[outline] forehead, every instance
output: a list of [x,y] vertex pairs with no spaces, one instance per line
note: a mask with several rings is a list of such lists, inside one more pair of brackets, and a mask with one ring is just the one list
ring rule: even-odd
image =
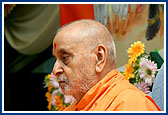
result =
[[67,47],[79,41],[78,36],[73,33],[75,32],[66,31],[68,32],[64,31],[60,31],[55,37],[53,43],[56,44],[57,47],[63,46],[67,46]]
[[73,50],[77,51],[78,48],[79,50],[79,45],[81,48],[81,40],[79,36],[76,32],[77,31],[60,31],[55,37],[53,43],[53,51],[56,52],[54,51],[59,51],[63,49],[66,50]]

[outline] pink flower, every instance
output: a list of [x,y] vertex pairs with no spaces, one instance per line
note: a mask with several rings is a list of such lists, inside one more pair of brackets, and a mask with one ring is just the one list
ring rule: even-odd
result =
[[56,76],[53,75],[53,73],[51,73],[51,79],[50,77],[51,82],[50,80],[51,85],[55,88],[59,88],[59,84],[58,84]]
[[59,91],[62,95],[63,94],[60,88],[55,90],[54,90],[52,94],[52,105],[55,105],[56,107],[55,101],[56,103],[55,97]]
[[139,89],[145,93],[147,94],[150,93],[149,88],[143,80],[140,84],[140,82],[138,83],[133,84]]
[[64,95],[64,101],[65,103],[69,103],[72,104],[75,100],[73,96],[68,95]]
[[155,76],[155,72],[158,71],[157,66],[157,64],[156,64],[150,60],[146,59],[142,59],[144,60],[141,60],[140,64],[140,68],[139,73],[141,79],[143,79],[148,86],[151,86],[154,81]]
[[56,106],[55,102],[56,102],[55,98],[54,98],[59,91],[60,90],[55,90],[52,94],[52,103],[51,101],[52,105],[55,105]]

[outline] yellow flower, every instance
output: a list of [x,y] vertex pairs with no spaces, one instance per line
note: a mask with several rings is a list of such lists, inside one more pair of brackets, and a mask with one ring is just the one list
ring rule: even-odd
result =
[[55,103],[56,105],[56,110],[61,111],[62,111],[66,108],[66,104],[65,106],[62,101],[61,96],[56,96],[54,97],[56,101]]
[[133,58],[131,57],[136,57],[136,58],[142,54],[144,53],[144,47],[145,47],[143,43],[140,41],[136,41],[138,42],[134,42],[134,44],[132,44],[130,48],[129,48],[127,52],[129,54],[129,58],[130,57]]
[[48,102],[48,107],[47,107],[50,112],[51,110],[51,101]]
[[133,57],[128,60],[128,64],[131,64],[136,63],[136,59],[138,58],[135,57]]
[[52,78],[51,77],[50,73],[49,75],[48,73],[48,79]]
[[51,110],[51,105],[52,97],[50,93],[48,91],[45,96],[47,97],[48,105],[48,109]]
[[49,91],[53,88],[51,84],[49,84],[48,87],[48,91]]
[[132,72],[134,72],[134,68],[133,68],[132,64],[126,64],[125,66],[126,68],[124,72],[125,79],[128,80],[131,78],[134,78],[135,76],[136,75]]
[[46,92],[45,96],[48,98],[46,99],[51,98],[51,94],[48,92]]

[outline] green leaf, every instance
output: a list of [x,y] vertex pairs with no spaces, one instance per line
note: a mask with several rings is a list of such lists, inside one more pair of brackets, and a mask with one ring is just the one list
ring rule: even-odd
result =
[[59,91],[56,95],[56,96],[60,96],[61,94]]
[[140,82],[142,82],[142,78],[141,80],[140,75],[137,76],[137,81]]
[[66,105],[66,107],[70,106],[70,104],[68,103],[64,105]]
[[144,55],[142,53],[141,55],[136,58],[139,59]]
[[56,110],[56,106],[52,105],[51,107],[51,111],[55,111]]
[[64,101],[65,100],[63,95],[62,97],[61,95],[61,97],[63,104],[65,104]]
[[124,72],[119,72],[122,74],[124,74]]
[[47,88],[48,87],[48,83],[45,79],[43,83],[44,85],[43,89],[44,88]]
[[154,52],[159,53],[157,47],[154,51]]
[[135,71],[139,70],[140,67],[136,65],[134,68],[134,72],[137,72]]
[[137,75],[138,74],[138,70],[134,70],[134,74]]
[[139,59],[137,59],[136,62],[136,64],[139,64]]
[[135,82],[136,84],[136,78],[131,78],[130,77],[129,82],[134,85]]
[[50,93],[52,93],[56,90],[58,90],[58,88],[52,88],[50,91]]
[[157,70],[155,73],[155,78],[157,76],[158,72]]
[[50,79],[49,80],[48,75],[46,75],[45,78],[46,81],[49,81]]
[[158,52],[150,52],[151,60],[151,61],[155,61],[153,62],[157,63],[157,67],[159,70],[162,65],[164,61]]

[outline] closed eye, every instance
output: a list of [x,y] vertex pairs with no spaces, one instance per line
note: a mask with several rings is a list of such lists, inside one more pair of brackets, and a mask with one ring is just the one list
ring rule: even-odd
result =
[[64,64],[67,65],[69,64],[70,60],[70,56],[69,55],[65,53],[66,54],[63,54],[61,59]]

